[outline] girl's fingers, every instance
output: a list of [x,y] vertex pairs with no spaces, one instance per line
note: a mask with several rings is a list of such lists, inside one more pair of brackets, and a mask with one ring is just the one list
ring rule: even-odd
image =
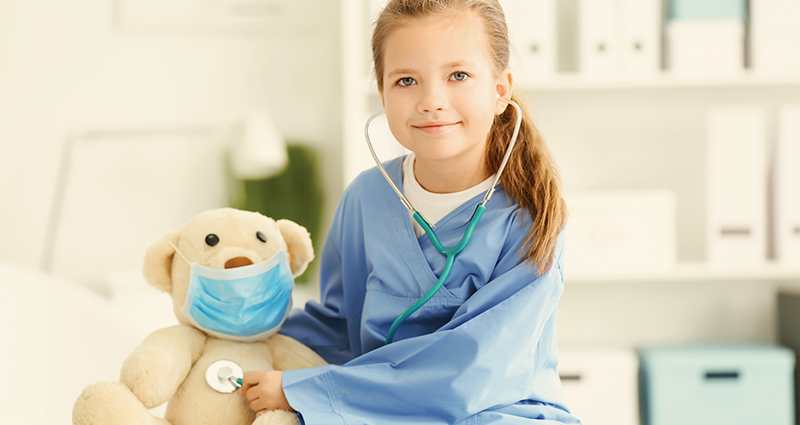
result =
[[260,398],[256,398],[252,400],[251,399],[250,406],[251,410],[258,412],[266,409],[266,403]]
[[243,386],[250,386],[257,385],[260,381],[263,375],[263,371],[248,371],[243,374],[242,380],[243,382]]
[[242,385],[240,389],[240,394],[244,397],[246,397],[247,392],[253,387],[259,384],[261,379],[263,375],[260,371],[249,371],[245,372],[242,378]]
[[251,403],[259,399],[261,394],[260,393],[258,387],[252,387],[252,388],[244,393],[245,394],[245,398],[247,398]]
[[240,394],[242,397],[246,397],[247,391],[255,385],[253,384],[243,384],[240,389]]

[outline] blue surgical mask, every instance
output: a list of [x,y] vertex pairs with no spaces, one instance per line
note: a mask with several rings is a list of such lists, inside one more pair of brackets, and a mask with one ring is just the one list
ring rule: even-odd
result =
[[214,269],[190,262],[173,246],[176,251],[190,266],[190,282],[186,300],[181,311],[184,317],[200,329],[219,338],[247,342],[263,339],[277,332],[292,307],[292,292],[294,284],[285,249],[280,251],[265,261],[252,265],[228,269]]

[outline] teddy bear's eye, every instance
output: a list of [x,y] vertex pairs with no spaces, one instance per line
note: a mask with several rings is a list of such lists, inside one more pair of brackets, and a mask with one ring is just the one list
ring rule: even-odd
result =
[[211,233],[213,234],[208,234],[205,239],[206,244],[213,247],[219,243],[219,237],[215,234]]
[[259,230],[256,234],[256,236],[260,241],[265,243],[267,242],[267,238],[265,234],[260,231]]

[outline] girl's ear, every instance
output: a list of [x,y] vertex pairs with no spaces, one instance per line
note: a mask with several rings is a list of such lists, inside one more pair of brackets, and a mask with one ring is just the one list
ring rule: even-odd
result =
[[503,113],[508,105],[508,101],[511,100],[513,81],[513,76],[510,69],[506,68],[501,74],[496,83],[496,89],[497,97],[495,114],[499,115]]

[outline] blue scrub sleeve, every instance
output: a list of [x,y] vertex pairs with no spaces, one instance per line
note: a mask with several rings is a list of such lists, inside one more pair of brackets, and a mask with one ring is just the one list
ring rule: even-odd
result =
[[337,364],[342,364],[353,358],[348,337],[346,312],[344,306],[344,289],[342,283],[342,261],[338,252],[333,244],[325,243],[321,259],[321,267],[326,270],[326,280],[321,288],[321,298],[325,303],[308,302],[304,309],[293,309],[291,318],[281,328],[280,333],[291,336],[310,348],[330,363]]
[[457,310],[454,316],[445,326],[433,333],[397,341],[364,354],[342,366],[331,365],[322,367],[283,372],[284,391],[291,406],[301,414],[306,424],[335,424],[456,423],[492,409],[501,409],[522,400],[558,399],[558,377],[554,363],[556,306],[563,289],[560,252],[552,268],[540,277],[535,277],[527,263],[518,264],[479,289]]

